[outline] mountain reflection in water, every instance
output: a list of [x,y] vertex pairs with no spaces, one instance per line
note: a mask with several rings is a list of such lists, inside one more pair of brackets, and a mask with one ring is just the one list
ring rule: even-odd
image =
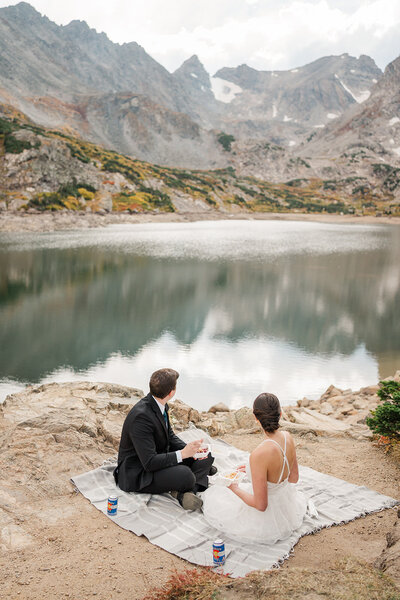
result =
[[364,228],[362,252],[352,248],[332,252],[286,252],[276,255],[266,253],[240,260],[235,256],[196,257],[147,255],[143,250],[124,252],[119,246],[100,243],[61,248],[32,245],[22,250],[6,244],[0,247],[0,381],[23,382],[64,379],[92,379],[114,381],[147,389],[148,375],[157,368],[169,365],[181,371],[178,397],[204,410],[219,400],[233,406],[248,405],[261,390],[274,391],[287,404],[304,395],[317,396],[331,383],[344,387],[360,387],[388,375],[400,366],[400,276],[398,264],[400,245],[399,227],[371,229],[372,248],[368,250]]

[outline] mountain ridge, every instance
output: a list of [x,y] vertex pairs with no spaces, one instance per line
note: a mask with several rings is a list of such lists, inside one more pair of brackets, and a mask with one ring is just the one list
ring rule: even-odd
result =
[[[329,83],[320,65],[338,63],[341,69],[346,65],[344,80],[358,92],[381,73],[371,58],[365,57],[357,59],[344,55],[340,57],[327,57],[290,71],[257,71],[245,65],[234,69],[222,69],[211,77],[195,54],[171,74],[135,42],[119,45],[109,40],[106,34],[90,28],[84,21],[74,20],[64,26],[58,26],[25,2],[0,10],[0,100],[15,105],[44,126],[69,126],[78,134],[81,130],[81,119],[73,120],[73,114],[81,115],[89,95],[97,100],[96,126],[92,129],[89,122],[84,133],[90,139],[147,160],[160,160],[157,144],[168,147],[164,153],[171,166],[199,166],[195,156],[190,164],[186,150],[166,140],[179,140],[182,133],[178,125],[172,137],[162,128],[164,117],[155,110],[154,117],[148,123],[147,138],[153,142],[144,155],[135,139],[143,133],[143,127],[132,130],[132,123],[125,125],[131,133],[131,144],[124,138],[123,147],[118,145],[118,132],[124,129],[123,118],[109,110],[111,94],[129,93],[147,97],[156,106],[185,115],[200,127],[200,146],[196,137],[201,165],[210,154],[209,166],[226,163],[226,156],[217,139],[220,131],[243,139],[262,138],[289,148],[300,143],[312,132],[312,128],[324,125],[329,121],[329,115],[336,117],[356,100],[333,76],[331,65]],[[249,72],[261,83],[257,94],[253,89],[245,90],[237,82],[227,80],[241,71]],[[75,106],[74,110],[63,116],[60,105],[52,112],[52,98]],[[319,77],[309,84],[309,70]],[[100,96],[108,96],[104,106],[100,106]],[[98,124],[101,120],[105,124],[100,136]],[[289,113],[292,106],[297,106],[296,114]],[[107,139],[106,130],[111,132]]]
[[[398,90],[400,86],[399,58],[388,65],[383,75],[372,59],[363,54],[358,59],[347,54],[324,57],[300,67],[284,71],[258,71],[244,64],[234,68],[222,68],[211,77],[195,54],[171,74],[135,42],[116,44],[83,21],[75,20],[64,26],[58,26],[24,2],[0,10],[0,102],[10,105],[41,126],[60,130],[60,135],[81,136],[90,142],[131,157],[173,168],[195,169],[233,169],[238,177],[248,177],[296,188],[294,205],[304,210],[298,194],[314,188],[317,201],[328,189],[342,195],[344,202],[335,197],[332,201],[348,209],[347,200],[355,207],[377,210],[397,210],[400,192],[398,172],[400,155],[400,105]],[[227,196],[237,199],[232,203],[246,207],[253,196],[248,190],[242,196],[237,191]]]

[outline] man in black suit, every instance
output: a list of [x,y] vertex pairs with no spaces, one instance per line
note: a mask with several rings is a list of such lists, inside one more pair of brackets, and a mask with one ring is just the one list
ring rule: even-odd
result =
[[202,445],[202,439],[185,444],[173,431],[169,419],[167,402],[174,396],[179,373],[172,369],[160,369],[152,374],[150,381],[150,393],[139,401],[128,414],[123,425],[118,456],[118,465],[113,474],[117,484],[123,491],[159,494],[170,491],[185,509],[192,510],[202,507],[202,501],[195,493],[208,488],[208,475],[217,471],[212,465],[214,458],[209,454],[203,460],[193,459],[194,455]]

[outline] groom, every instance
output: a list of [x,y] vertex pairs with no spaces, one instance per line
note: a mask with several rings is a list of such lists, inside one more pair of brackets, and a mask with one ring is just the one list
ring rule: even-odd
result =
[[168,413],[169,408],[167,403],[174,396],[179,373],[173,369],[165,368],[154,372],[150,379],[150,393],[139,401],[128,414],[123,425],[118,456],[118,464],[114,472],[114,477],[117,484],[123,491],[158,494],[170,491],[185,510],[201,509],[202,501],[195,492],[205,490],[208,486],[208,474],[214,474],[217,470],[212,465],[214,458],[209,454],[205,459],[199,460],[193,459],[194,455],[202,445],[201,439],[186,444],[174,433],[170,424]]

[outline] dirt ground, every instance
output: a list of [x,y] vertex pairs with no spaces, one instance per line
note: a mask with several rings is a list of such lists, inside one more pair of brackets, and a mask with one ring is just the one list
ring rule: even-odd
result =
[[[151,589],[164,583],[174,569],[182,571],[191,565],[110,522],[81,495],[73,490],[68,478],[76,472],[76,467],[64,468],[63,481],[54,480],[52,484],[54,493],[36,493],[25,510],[21,509],[17,521],[31,538],[31,543],[23,548],[23,539],[18,550],[3,550],[0,556],[0,597],[10,600],[24,598],[31,600],[69,599],[78,600],[93,598],[103,599],[140,600]],[[310,439],[297,437],[297,446],[300,463],[359,485],[366,485],[379,492],[400,498],[400,466],[370,442],[347,438],[316,437],[308,433]],[[321,569],[333,568],[338,558],[345,556],[360,558],[371,564],[385,547],[385,535],[392,528],[397,517],[397,510],[389,509],[343,525],[323,530],[314,535],[302,538],[295,547],[293,555],[281,568],[289,571],[297,566]],[[34,446],[42,453],[43,449],[34,439],[21,446],[22,433],[16,432],[8,444],[3,436],[4,457],[18,461],[18,455],[12,448],[20,448],[19,453],[28,456]],[[224,436],[226,441],[250,452],[263,438],[259,434],[245,435],[232,434]],[[93,441],[93,447],[86,450],[83,456],[87,470],[100,463],[98,449]],[[29,481],[17,469],[13,484],[29,485]],[[103,457],[114,454],[112,447],[100,450]],[[4,510],[8,503],[0,498]],[[7,480],[4,469],[0,479]],[[32,490],[37,488],[33,477]]]

